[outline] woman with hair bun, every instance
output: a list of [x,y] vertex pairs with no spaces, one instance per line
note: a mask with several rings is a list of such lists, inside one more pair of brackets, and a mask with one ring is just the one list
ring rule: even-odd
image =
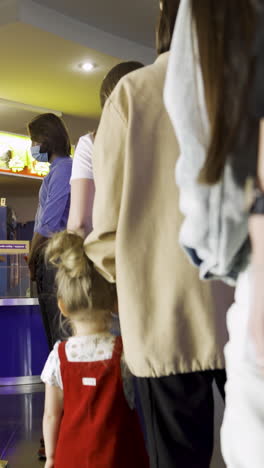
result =
[[45,384],[45,406],[43,424],[46,458],[45,468],[65,468],[71,466],[86,468],[94,467],[113,468],[121,467],[132,468],[148,468],[149,464],[137,415],[134,407],[133,386],[122,355],[122,342],[120,337],[113,336],[109,331],[111,326],[112,312],[116,307],[116,296],[115,287],[107,282],[95,269],[92,263],[85,254],[81,236],[64,231],[53,236],[46,249],[46,260],[54,264],[57,269],[56,277],[58,304],[62,315],[67,319],[72,330],[72,336],[65,342],[57,342],[48,358],[41,376]]

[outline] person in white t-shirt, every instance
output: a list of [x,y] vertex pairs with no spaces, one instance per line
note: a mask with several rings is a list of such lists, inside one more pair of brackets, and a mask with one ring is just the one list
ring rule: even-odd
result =
[[95,189],[93,177],[92,156],[94,137],[94,133],[90,133],[80,137],[75,152],[73,162],[71,180],[71,200],[69,216],[66,230],[78,233],[83,239],[92,229],[92,212]]
[[[67,227],[68,231],[77,233],[84,238],[92,231],[92,213],[95,190],[93,175],[93,171],[92,156],[94,140],[96,132],[92,132],[80,137],[74,155],[71,180],[71,201],[70,210]],[[112,68],[103,80],[100,91],[100,101],[102,110],[106,101],[121,78],[127,74],[144,66],[140,62],[132,61],[120,63]]]

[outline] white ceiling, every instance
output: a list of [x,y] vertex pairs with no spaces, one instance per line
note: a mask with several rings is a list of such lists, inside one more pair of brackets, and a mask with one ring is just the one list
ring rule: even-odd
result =
[[155,25],[157,20],[159,0],[95,0],[34,0],[36,3],[53,9],[59,12],[95,27],[109,33],[141,44],[153,48],[155,47]]
[[[0,86],[0,100],[23,103],[29,106],[46,108],[55,111],[61,111],[70,133],[73,144],[82,134],[94,129],[100,116],[99,91],[102,80],[109,69],[118,62],[126,60],[138,60],[145,64],[152,63],[156,55],[154,48],[156,20],[159,0],[0,0],[0,49],[1,63]],[[0,130],[25,134],[26,125],[32,115],[20,106],[14,107],[0,105]],[[92,74],[84,74],[80,71],[79,64],[89,59],[98,65]]]

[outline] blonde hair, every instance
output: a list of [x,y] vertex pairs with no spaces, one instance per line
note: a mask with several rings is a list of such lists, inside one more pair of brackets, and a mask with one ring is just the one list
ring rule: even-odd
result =
[[92,263],[85,253],[84,248],[84,241],[78,234],[63,231],[54,235],[49,241],[46,248],[45,255],[46,261],[51,263],[56,266],[57,270],[56,276],[57,292],[57,297],[62,300],[69,314],[70,319],[82,312],[85,319],[93,321],[111,321],[111,314],[115,301],[115,286],[106,281],[97,271]]

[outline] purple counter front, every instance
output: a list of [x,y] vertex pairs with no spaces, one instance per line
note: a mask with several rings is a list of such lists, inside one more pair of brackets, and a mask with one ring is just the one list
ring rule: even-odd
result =
[[0,386],[38,383],[41,379],[39,378],[48,354],[48,348],[37,299],[26,298],[8,299],[0,299]]

